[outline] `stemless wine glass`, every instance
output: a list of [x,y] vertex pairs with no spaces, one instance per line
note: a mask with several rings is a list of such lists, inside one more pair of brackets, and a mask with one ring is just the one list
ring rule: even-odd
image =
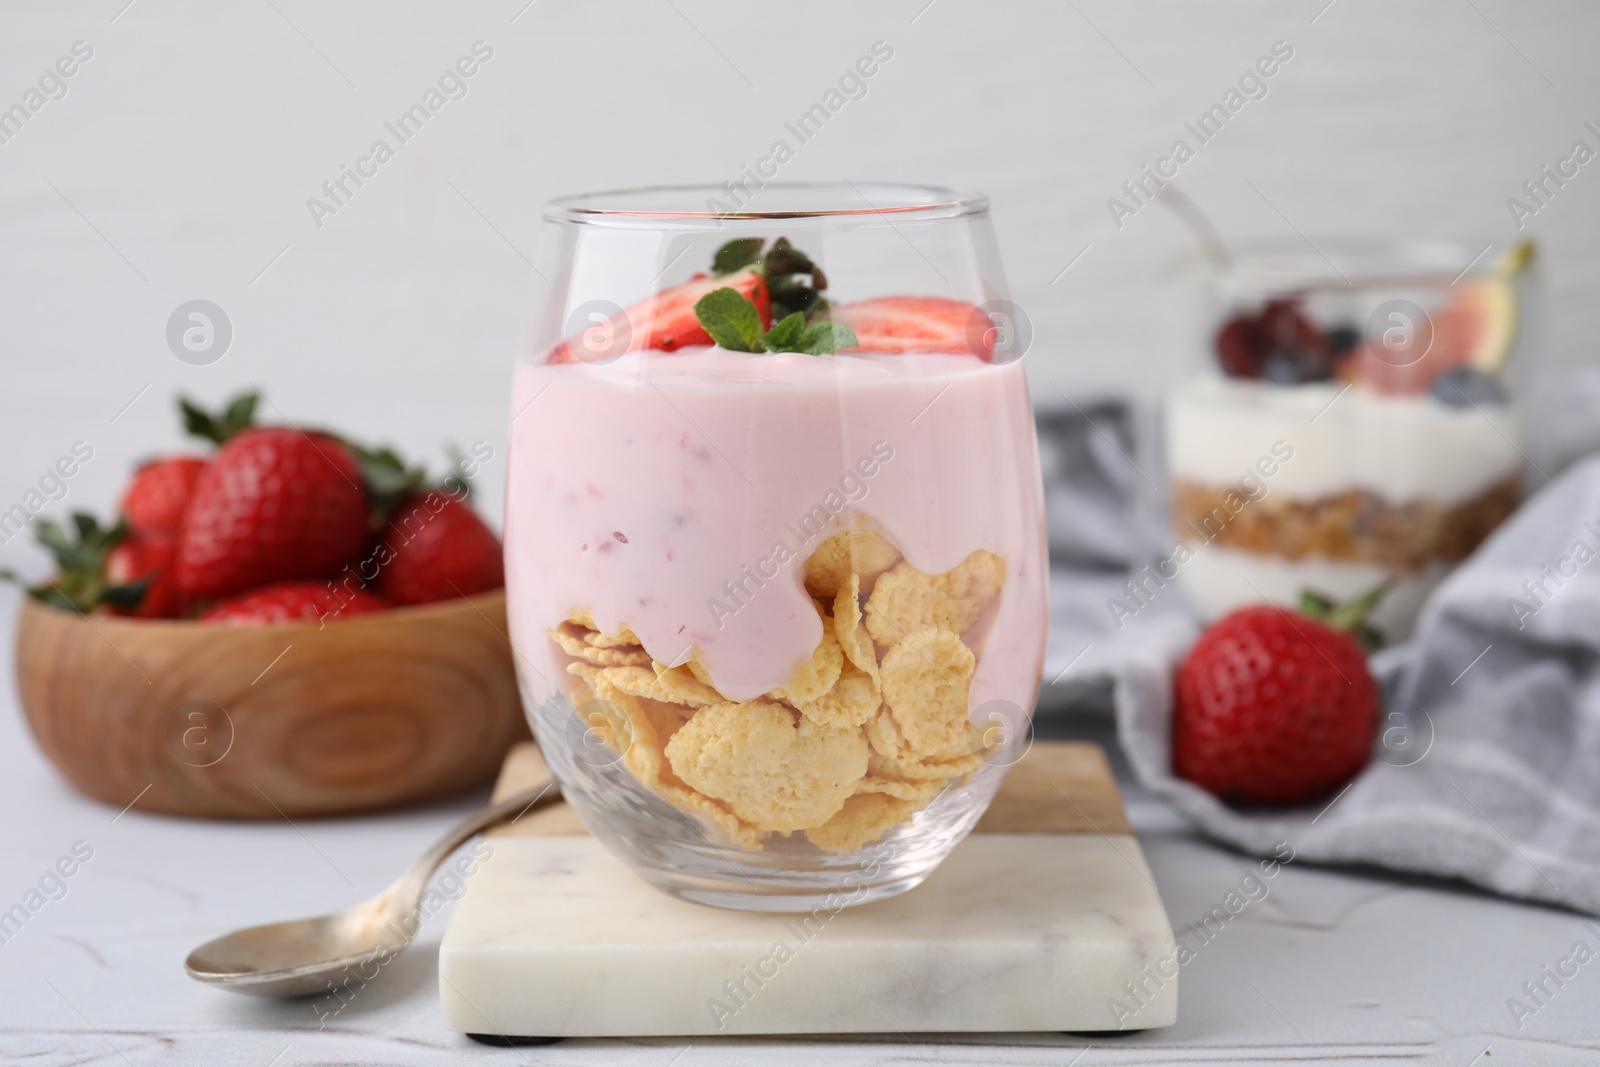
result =
[[971,828],[1025,744],[1045,647],[1047,573],[1041,484],[1032,414],[1020,356],[1028,337],[1009,302],[984,198],[934,187],[771,183],[734,208],[719,187],[646,189],[557,199],[545,211],[558,258],[529,353],[515,367],[505,538],[510,622],[524,698],[540,746],[565,795],[594,835],[650,883],[684,899],[752,911],[835,909],[907,891],[925,878]]

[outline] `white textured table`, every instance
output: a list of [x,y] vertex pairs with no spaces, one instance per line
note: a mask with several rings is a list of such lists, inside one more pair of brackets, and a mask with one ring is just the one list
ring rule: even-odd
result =
[[[1505,1003],[1583,940],[1600,949],[1600,937],[1575,915],[1509,903],[1451,887],[1286,866],[1270,883],[1270,893],[1223,923],[1213,918],[1206,941],[1190,927],[1221,907],[1254,864],[1197,840],[1160,807],[1123,783],[1126,801],[1175,929],[1194,949],[1183,969],[1179,1022],[1170,1029],[1115,1038],[1078,1038],[1057,1034],[925,1039],[909,1032],[870,1040],[721,1038],[575,1041],[539,1048],[492,1049],[447,1031],[440,1014],[436,959],[446,913],[429,917],[415,947],[347,1001],[266,1002],[223,994],[186,979],[180,962],[192,945],[233,926],[333,909],[377,891],[433,836],[483,798],[471,797],[412,813],[298,824],[206,824],[109,809],[71,794],[33,748],[9,692],[0,699],[0,801],[9,816],[0,839],[0,911],[25,902],[44,874],[80,840],[93,854],[19,926],[7,923],[0,958],[0,1062],[38,1064],[217,1064],[240,1065],[460,1063],[698,1065],[765,1063],[1155,1064],[1176,1062],[1267,1063],[1280,1062],[1575,1065],[1600,1063],[1600,959],[1586,965],[1518,1028]],[[10,622],[0,628],[0,670],[10,674]],[[0,593],[0,612],[10,619],[14,594]]]

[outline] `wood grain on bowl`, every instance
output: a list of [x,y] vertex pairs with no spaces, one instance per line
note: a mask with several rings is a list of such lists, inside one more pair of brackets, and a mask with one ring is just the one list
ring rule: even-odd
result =
[[384,808],[445,795],[491,780],[511,744],[527,738],[506,631],[504,591],[330,622],[237,626],[80,615],[26,600],[19,619],[16,661],[21,702],[35,738],[58,769],[80,791],[119,807],[138,798],[138,809],[188,815],[243,818],[324,815]]

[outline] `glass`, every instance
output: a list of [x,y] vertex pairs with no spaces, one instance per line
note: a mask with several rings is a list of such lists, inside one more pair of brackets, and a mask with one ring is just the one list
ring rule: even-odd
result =
[[984,198],[937,188],[848,184],[639,190],[555,200],[545,213],[557,265],[514,385],[505,534],[509,619],[525,703],[544,757],[585,825],[613,853],[662,891],[707,904],[757,911],[836,909],[904,892],[923,880],[973,826],[1025,744],[1045,649],[1047,569],[1038,451],[1022,362],[1027,330],[1009,303]]
[[1523,411],[1518,388],[1532,246],[1469,248],[1445,242],[1317,241],[1315,249],[1299,238],[1240,247],[1229,265],[1208,271],[1201,366],[1167,401],[1166,435],[1172,526],[1179,541],[1146,579],[1177,580],[1207,617],[1262,599],[1292,607],[1308,592],[1343,602],[1383,588],[1370,621],[1390,642],[1408,637],[1427,594],[1517,506],[1523,469]]

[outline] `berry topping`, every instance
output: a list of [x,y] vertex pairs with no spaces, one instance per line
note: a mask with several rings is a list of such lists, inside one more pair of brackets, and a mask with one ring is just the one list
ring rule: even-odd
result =
[[1327,380],[1333,374],[1333,357],[1329,341],[1302,312],[1297,298],[1278,298],[1267,302],[1258,314],[1237,316],[1226,323],[1218,333],[1215,344],[1218,359],[1225,373],[1231,377],[1262,378],[1282,384]]
[[1495,377],[1474,367],[1457,367],[1445,371],[1434,379],[1429,391],[1432,396],[1451,406],[1460,407],[1503,404],[1507,402],[1506,393]]
[[1326,345],[1330,356],[1336,360],[1352,352],[1361,341],[1362,335],[1358,327],[1346,324],[1330,327],[1325,336]]
[[[752,265],[722,277],[700,277],[667,289],[624,310],[611,330],[628,330],[627,351],[652,350],[671,351],[690,346],[711,345],[714,339],[702,326],[696,314],[696,304],[708,294],[719,289],[729,289],[747,300],[754,307],[763,329],[771,323],[771,309],[765,280],[756,266]],[[557,345],[550,355],[550,363],[593,362],[620,354],[613,346],[612,334],[607,334],[597,352],[592,345],[586,347],[585,336],[573,337]]]

